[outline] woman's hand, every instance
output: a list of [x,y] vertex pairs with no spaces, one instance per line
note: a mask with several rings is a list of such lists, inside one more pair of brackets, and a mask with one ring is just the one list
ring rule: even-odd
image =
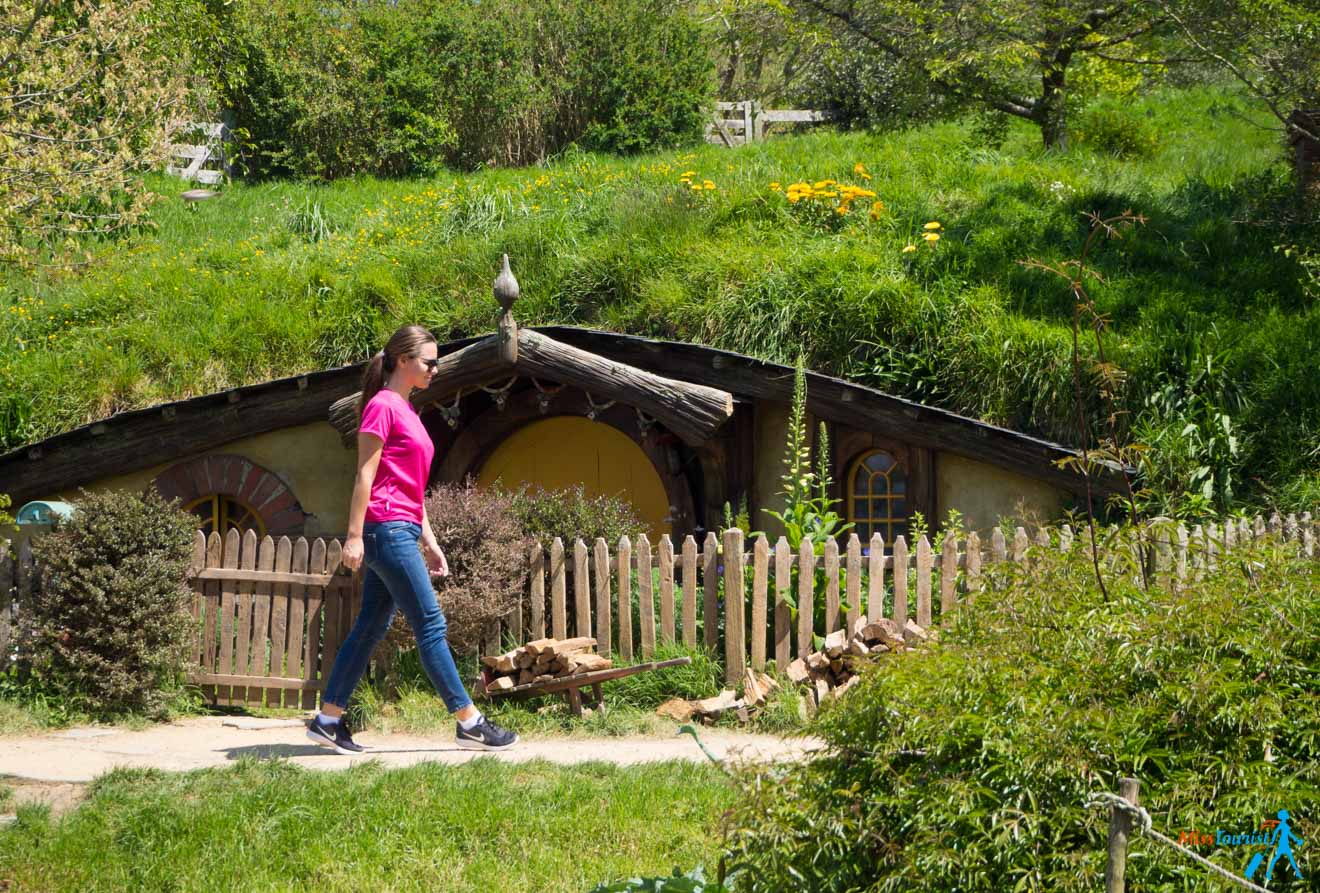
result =
[[424,548],[425,555],[428,566],[437,576],[445,577],[449,575],[449,568],[443,552],[437,543],[427,543]]
[[341,563],[350,570],[356,572],[362,563],[364,552],[363,537],[350,535],[344,544],[341,554]]

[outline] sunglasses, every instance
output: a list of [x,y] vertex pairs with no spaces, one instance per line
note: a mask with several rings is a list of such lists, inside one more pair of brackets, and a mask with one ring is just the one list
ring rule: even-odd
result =
[[440,361],[439,359],[427,359],[418,357],[425,366],[426,366],[429,371],[435,371],[437,368]]

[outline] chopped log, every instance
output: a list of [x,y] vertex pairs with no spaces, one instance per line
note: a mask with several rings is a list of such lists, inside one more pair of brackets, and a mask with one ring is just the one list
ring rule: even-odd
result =
[[847,654],[851,656],[860,657],[866,656],[870,650],[864,642],[858,639],[853,639],[849,641]]
[[656,710],[657,715],[669,717],[679,722],[690,722],[696,710],[693,703],[680,698],[672,698],[659,706]]
[[558,641],[553,638],[544,638],[529,642],[523,647],[526,652],[534,657],[539,657],[543,650],[551,650]]
[[567,655],[560,658],[560,671],[561,675],[570,675],[578,670],[579,662],[578,657],[571,655]]
[[597,638],[585,636],[558,641],[551,648],[555,655],[562,657],[576,654],[590,650],[597,645]]
[[741,703],[734,690],[725,689],[717,696],[700,700],[693,703],[695,713],[712,716],[734,708]]
[[523,650],[514,658],[514,664],[517,669],[525,669],[529,668],[535,663],[536,657],[529,652]]
[[497,673],[509,673],[513,672],[517,669],[514,662],[514,656],[511,652],[503,655],[482,657],[482,664]]
[[812,652],[806,656],[806,664],[810,670],[819,671],[823,671],[829,664],[829,658],[823,652]]
[[542,674],[534,677],[532,681],[537,682],[544,682],[554,680],[552,679],[557,678],[551,674]]
[[815,703],[818,707],[828,697],[831,687],[825,679],[821,678],[817,678],[814,682]]
[[792,682],[796,684],[802,684],[810,680],[810,674],[806,663],[803,659],[799,658],[790,663],[786,671],[787,675]]
[[837,657],[829,660],[828,664],[831,671],[836,674],[840,673],[843,669],[843,663],[842,659]]
[[840,697],[860,682],[861,676],[852,676],[830,692],[831,696],[836,698]]
[[828,635],[825,640],[824,649],[827,655],[832,658],[837,657],[842,654],[847,645],[848,635],[845,630],[836,630]]
[[511,676],[498,676],[491,680],[486,686],[487,691],[502,691],[514,688],[515,682]]
[[930,636],[926,629],[913,621],[909,620],[905,625],[903,629],[903,638],[906,645],[915,645],[924,643],[929,640]]
[[576,663],[574,673],[592,672],[605,669],[610,669],[613,665],[611,659],[590,653],[584,653],[574,656]]
[[754,670],[748,666],[744,671],[743,687],[745,703],[750,706],[757,706],[765,697],[766,691],[762,688]]
[[891,619],[883,618],[882,619],[870,622],[862,630],[862,638],[869,645],[881,642],[892,647],[894,643],[902,643],[903,639],[902,632],[897,623]]
[[535,674],[529,669],[522,669],[519,674],[517,685],[524,685],[532,682],[535,678]]

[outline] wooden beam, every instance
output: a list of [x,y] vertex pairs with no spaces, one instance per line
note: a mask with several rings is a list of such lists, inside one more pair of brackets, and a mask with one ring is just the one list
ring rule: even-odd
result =
[[[1084,481],[1078,473],[1055,466],[1054,461],[1075,455],[1072,450],[1051,442],[936,408],[880,393],[872,389],[818,373],[808,372],[808,411],[817,417],[876,432],[899,441],[965,456],[1029,476],[1073,492],[1084,491]],[[677,342],[659,342],[641,337],[577,328],[556,326],[537,329],[543,334],[622,363],[638,364],[662,374],[698,381],[715,377],[731,392],[755,398],[792,402],[793,368],[700,345]],[[1108,474],[1093,477],[1093,484],[1104,492],[1118,492],[1122,485],[1115,465]]]

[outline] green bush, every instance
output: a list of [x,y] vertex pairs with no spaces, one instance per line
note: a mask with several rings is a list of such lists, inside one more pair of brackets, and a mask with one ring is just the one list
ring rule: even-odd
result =
[[124,491],[84,493],[74,502],[76,513],[53,531],[33,540],[33,554],[43,571],[28,616],[32,673],[41,688],[96,715],[130,712],[161,715],[180,690],[195,634],[189,612],[192,595],[186,581],[196,520],[149,488],[143,496]]
[[611,0],[605,9],[586,0],[531,4],[515,0],[475,4],[420,0],[313,3],[309,0],[242,1],[221,13],[231,27],[223,43],[239,74],[229,73],[223,88],[239,124],[248,135],[253,172],[328,179],[366,172],[384,175],[431,174],[446,164],[469,168],[487,164],[527,164],[574,144],[609,151],[641,151],[697,139],[713,84],[712,66],[699,24],[680,9],[651,0]]
[[571,551],[575,539],[580,538],[592,549],[597,538],[604,538],[612,553],[623,535],[634,539],[647,528],[629,501],[622,498],[602,495],[588,496],[582,483],[565,490],[549,490],[524,484],[511,495],[511,510],[529,537],[539,542],[548,549],[556,536],[563,539],[566,550]]
[[1075,134],[1078,140],[1116,157],[1125,159],[1149,157],[1155,153],[1159,145],[1158,134],[1153,125],[1132,111],[1121,100],[1107,99],[1092,103],[1083,113]]
[[[1156,829],[1177,838],[1182,830],[1249,832],[1281,807],[1294,810],[1296,834],[1310,842],[1320,830],[1315,813],[1306,811],[1320,793],[1320,600],[1320,566],[1268,545],[1240,552],[1184,592],[1141,591],[1132,581],[1111,577],[1109,600],[1101,596],[1080,546],[1070,556],[1044,555],[1027,578],[1002,576],[1000,589],[962,606],[937,647],[877,663],[847,699],[824,708],[815,730],[829,745],[823,757],[783,772],[756,769],[742,784],[748,795],[735,819],[732,862],[750,867],[739,890],[1094,891],[1104,873],[1108,811],[1085,806],[1096,792],[1117,792],[1120,777],[1137,777]],[[1196,863],[1153,841],[1136,838],[1126,867],[1129,885],[1142,890],[1205,889],[1210,876]],[[1253,852],[1243,847],[1205,847],[1197,852],[1232,871],[1242,871]]]

